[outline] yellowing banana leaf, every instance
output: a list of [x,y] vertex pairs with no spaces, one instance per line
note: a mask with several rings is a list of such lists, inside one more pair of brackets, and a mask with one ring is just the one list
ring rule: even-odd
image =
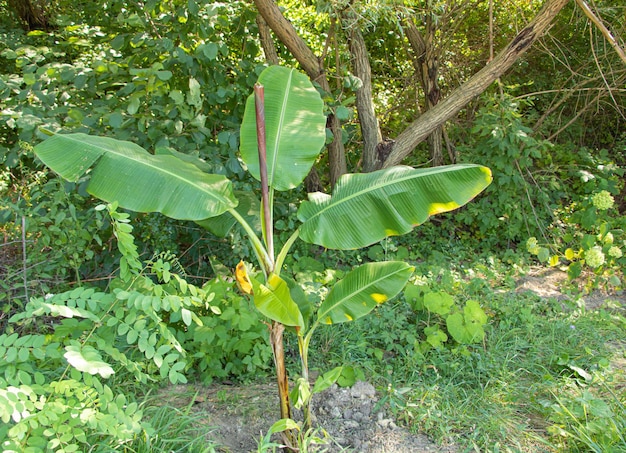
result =
[[231,182],[225,176],[204,173],[195,165],[171,155],[153,155],[134,143],[103,137],[90,136],[82,133],[54,135],[35,147],[35,153],[45,164],[65,179],[75,181],[86,175],[90,175],[87,191],[96,197],[108,202],[117,201],[121,207],[140,212],[160,212],[169,217],[184,220],[200,220],[219,215],[238,204],[233,194]]
[[403,262],[395,261],[389,261],[364,264],[354,269],[346,275],[344,279],[335,284],[318,310],[318,319],[321,323],[330,324],[352,321],[366,315],[378,305],[394,297],[404,288],[414,269],[413,267]]
[[416,226],[426,221],[432,215],[453,210],[467,203],[491,183],[491,171],[486,167],[468,164],[416,169],[404,165],[363,174],[348,174],[341,177],[337,183],[331,197],[316,195],[302,203],[298,211],[298,217],[303,223],[300,228],[300,239],[332,249],[356,249],[373,244],[389,236],[406,234]]
[[[306,177],[324,145],[326,119],[323,113],[323,102],[319,94],[313,86],[307,76],[297,70],[279,66],[269,66],[259,76],[258,83],[264,86],[266,139],[268,182],[270,187],[280,191],[284,191],[297,187]],[[260,181],[255,104],[254,95],[250,95],[247,101],[240,133],[240,148],[241,156],[253,176]]]
[[250,277],[253,288],[253,298],[256,308],[265,316],[286,326],[295,326],[301,328],[305,327],[303,317],[297,305],[291,297],[289,287],[285,281],[275,274],[269,274],[267,285],[261,283],[255,279]]

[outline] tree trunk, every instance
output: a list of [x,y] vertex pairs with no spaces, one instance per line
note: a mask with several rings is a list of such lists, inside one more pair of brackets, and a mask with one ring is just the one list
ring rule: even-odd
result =
[[353,13],[346,19],[353,23],[347,25],[348,33],[348,44],[350,52],[352,56],[352,66],[354,75],[362,81],[362,85],[356,92],[356,105],[363,142],[362,163],[364,172],[372,171],[376,166],[377,156],[376,149],[382,138],[375,112],[372,95],[371,68],[369,61],[369,57],[363,37]]
[[[284,17],[276,4],[271,0],[254,0],[257,10],[280,41],[285,45],[300,64],[302,68],[313,82],[317,82],[323,90],[330,93],[330,85],[326,76],[323,65],[296,31],[292,24]],[[331,185],[334,186],[339,177],[347,172],[347,167],[344,148],[342,140],[342,129],[339,121],[332,113],[328,118],[328,126],[332,131],[334,139],[328,146],[330,179]]]
[[[435,22],[432,14],[427,13],[426,22],[426,34],[425,39],[421,34],[413,22],[408,19],[405,22],[405,32],[409,43],[415,55],[414,66],[419,77],[420,82],[424,95],[424,112],[430,110],[438,103],[441,96],[441,91],[438,83],[439,65],[438,52],[434,45],[434,41],[436,30]],[[435,129],[428,137],[428,142],[432,166],[439,166],[444,164],[442,135],[443,133],[443,125]]]
[[267,23],[260,14],[256,16],[256,20],[259,32],[259,38],[264,52],[265,58],[268,63],[272,65],[279,65],[279,60],[278,55],[273,41],[271,35],[271,31]]
[[486,90],[490,84],[503,74],[548,28],[552,20],[568,2],[568,0],[549,0],[537,15],[509,44],[505,49],[501,52],[487,65],[434,107],[422,115],[412,123],[397,137],[389,155],[382,165],[384,169],[398,164],[413,151],[416,146],[424,140],[435,130],[457,114],[466,104]]
[[22,22],[25,29],[29,31],[36,30],[48,30],[54,28],[50,22],[47,8],[50,2],[43,0],[9,0],[8,3],[9,7],[16,13]]

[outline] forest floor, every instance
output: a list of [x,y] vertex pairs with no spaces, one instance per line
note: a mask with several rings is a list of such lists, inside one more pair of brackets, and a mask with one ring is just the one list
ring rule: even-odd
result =
[[[351,388],[340,388],[335,385],[314,397],[313,408],[317,426],[323,427],[328,434],[327,443],[310,451],[372,453],[416,453],[425,452],[456,453],[461,451],[460,447],[453,445],[439,445],[424,435],[412,433],[407,429],[397,425],[384,406],[378,407],[379,396],[373,386],[366,382],[358,382]],[[162,394],[163,402],[179,408],[193,403],[193,411],[196,415],[203,414],[209,438],[220,446],[217,451],[225,453],[240,453],[256,451],[258,442],[278,417],[278,400],[275,383],[250,385],[221,385],[203,386],[189,385],[170,387]],[[532,291],[541,297],[562,300],[568,298],[559,289],[566,278],[566,274],[555,269],[531,272],[517,282],[516,292]],[[606,299],[606,294],[594,293],[584,298],[586,309],[598,308]],[[626,360],[616,366],[626,369]],[[626,301],[622,295],[618,298],[626,305]]]

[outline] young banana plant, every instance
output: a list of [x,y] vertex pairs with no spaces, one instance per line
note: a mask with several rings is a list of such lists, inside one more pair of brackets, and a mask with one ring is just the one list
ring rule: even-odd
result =
[[[346,174],[339,179],[331,195],[315,193],[300,205],[297,216],[301,223],[276,255],[273,230],[273,192],[294,189],[303,182],[324,146],[326,134],[322,99],[305,75],[293,69],[273,65],[264,70],[247,102],[240,134],[240,156],[252,176],[260,182],[261,203],[246,193],[234,192],[231,181],[223,176],[203,172],[202,162],[174,151],[155,155],[132,143],[82,134],[55,134],[35,147],[36,154],[45,164],[65,179],[75,181],[88,174],[87,192],[107,202],[117,201],[121,207],[140,212],[158,212],[175,219],[192,220],[216,234],[224,235],[236,224],[243,228],[253,247],[261,272],[254,277],[241,262],[235,272],[240,288],[251,296],[257,309],[267,318],[278,383],[281,419],[291,419],[288,379],[284,363],[283,334],[286,327],[296,330],[303,374],[297,381],[295,396],[304,409],[304,433],[311,422],[310,411],[311,394],[329,385],[339,374],[338,369],[323,376],[311,390],[308,372],[308,356],[313,334],[320,325],[353,321],[368,314],[378,305],[396,296],[403,289],[414,268],[401,261],[369,263],[354,268],[332,287],[324,301],[317,307],[302,299],[281,274],[291,247],[298,239],[327,248],[345,250],[366,247],[392,235],[406,234],[433,215],[455,209],[467,203],[491,183],[492,177],[489,168],[469,164],[417,169],[400,166],[365,174]],[[250,216],[256,210],[262,227],[258,236]],[[286,440],[295,449],[295,431],[287,429]]]

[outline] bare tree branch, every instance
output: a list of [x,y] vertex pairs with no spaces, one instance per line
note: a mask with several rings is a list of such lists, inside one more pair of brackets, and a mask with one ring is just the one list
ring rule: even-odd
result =
[[426,112],[413,122],[398,136],[390,153],[382,166],[386,168],[398,164],[413,151],[416,146],[424,140],[436,129],[459,112],[468,102],[488,88],[490,84],[503,74],[548,28],[553,19],[570,0],[549,0],[533,20],[486,66],[435,106]]
[[617,53],[624,63],[626,64],[626,52],[622,49],[610,30],[606,27],[601,19],[595,15],[587,3],[583,0],[575,0],[578,5],[583,11],[588,18],[598,27],[604,36]]

